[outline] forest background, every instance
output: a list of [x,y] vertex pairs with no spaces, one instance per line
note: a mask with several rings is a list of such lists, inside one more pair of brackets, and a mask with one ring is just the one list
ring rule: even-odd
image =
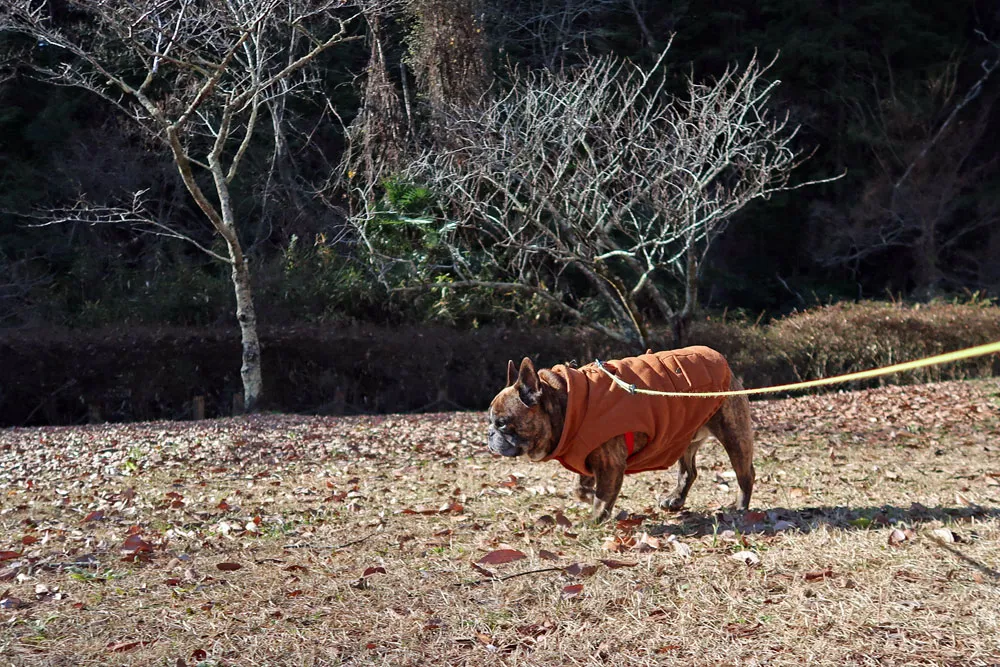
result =
[[[326,412],[477,408],[495,390],[507,358],[531,354],[544,363],[636,352],[640,347],[703,342],[727,351],[750,385],[856,369],[1000,337],[993,298],[1000,292],[1000,166],[997,155],[1000,78],[1000,7],[987,1],[662,2],[657,0],[432,0],[425,2],[331,2],[312,16],[307,36],[275,52],[291,61],[327,35],[342,35],[279,88],[262,92],[255,130],[241,146],[227,186],[260,330],[264,408]],[[186,416],[193,396],[207,396],[209,414],[227,414],[240,391],[240,339],[246,369],[247,339],[237,331],[231,242],[207,221],[169,149],[118,105],[103,81],[82,86],[55,76],[81,61],[10,12],[0,23],[0,164],[0,353],[7,379],[0,383],[0,424]],[[441,157],[481,148],[491,134],[475,125],[518,89],[577,80],[611,62],[608,82],[639,71],[669,100],[688,100],[690,81],[710,87],[752,69],[755,61],[773,123],[782,123],[797,166],[775,192],[746,200],[699,239],[698,254],[677,254],[647,278],[652,287],[617,305],[581,269],[548,256],[499,269],[488,243],[473,239],[491,217],[479,179],[471,204],[446,191],[461,170]],[[57,1],[25,4],[53,34],[83,36],[126,80],[143,66],[106,28],[115,17],[82,9],[106,4]],[[608,284],[620,294],[629,269],[609,264]],[[167,81],[151,97],[167,101],[180,78]],[[993,373],[989,360],[954,372]],[[303,9],[310,3],[274,2],[271,9]],[[212,178],[207,168],[193,178],[207,188]]]

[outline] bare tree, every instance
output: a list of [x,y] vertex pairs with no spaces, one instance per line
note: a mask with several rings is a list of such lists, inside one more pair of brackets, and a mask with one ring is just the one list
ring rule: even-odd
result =
[[[429,150],[412,163],[406,175],[441,196],[444,224],[430,218],[411,220],[412,224],[438,224],[441,241],[450,250],[450,285],[487,287],[531,293],[578,320],[616,338],[645,348],[649,316],[676,324],[690,317],[697,303],[698,278],[706,251],[734,214],[750,202],[793,187],[788,177],[803,157],[792,145],[796,130],[767,110],[767,101],[776,83],[764,81],[769,68],[755,59],[742,68],[731,67],[718,79],[705,84],[688,79],[685,95],[669,95],[659,72],[666,52],[649,69],[606,57],[571,70],[513,73],[510,92],[482,106],[453,109],[447,128],[447,147]],[[603,324],[581,294],[581,281],[613,317],[614,325]],[[378,210],[357,220],[364,236],[378,223]]]
[[980,78],[961,97],[958,87],[959,59],[948,62],[936,77],[930,77],[916,97],[892,88],[882,92],[877,105],[869,109],[856,105],[856,118],[876,141],[871,141],[874,160],[882,171],[865,185],[856,204],[844,212],[822,203],[813,206],[812,219],[824,241],[818,245],[817,259],[828,266],[840,265],[857,268],[862,261],[880,258],[902,263],[913,294],[928,299],[944,289],[983,284],[984,266],[996,262],[990,254],[969,249],[1000,221],[1000,198],[980,195],[972,207],[965,195],[985,187],[995,177],[1000,162],[992,151],[983,151],[1000,92],[992,90],[983,94],[990,77],[1000,66],[1000,44],[986,40],[993,50],[992,57],[982,62]]
[[[647,48],[657,48],[655,39],[646,23],[646,0],[534,0],[520,3],[494,2],[489,4],[489,22],[496,32],[495,41],[506,50],[514,50],[523,55],[523,60],[552,69],[565,63],[568,56],[575,60],[576,56],[587,52],[591,43],[606,37],[609,20],[630,13],[635,20]],[[674,3],[671,8],[674,13],[686,11],[685,3]]]
[[[248,262],[240,240],[241,221],[237,220],[231,189],[245,157],[269,110],[278,110],[271,120],[281,121],[284,98],[308,91],[311,82],[306,69],[327,49],[357,37],[351,30],[360,15],[358,0],[177,0],[166,2],[162,0],[65,0],[57,17],[49,13],[49,4],[32,0],[8,0],[0,11],[0,30],[30,35],[39,50],[33,70],[50,83],[87,89],[115,106],[172,157],[186,188],[216,234],[224,241],[225,251],[216,252],[203,243],[196,244],[217,259],[230,265],[242,342],[242,377],[246,410],[254,410],[263,392],[259,344]],[[129,205],[98,210],[87,203],[62,211],[81,215],[75,219],[102,222],[117,220],[195,242],[194,238],[177,230],[172,221],[155,218],[137,194]],[[363,0],[369,4],[383,0]]]

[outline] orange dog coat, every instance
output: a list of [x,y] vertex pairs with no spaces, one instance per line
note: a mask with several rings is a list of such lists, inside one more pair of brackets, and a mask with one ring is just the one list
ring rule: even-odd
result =
[[[592,474],[586,463],[587,455],[612,438],[629,432],[644,433],[649,439],[645,447],[628,458],[625,472],[629,474],[668,468],[681,457],[696,432],[706,424],[722,403],[724,397],[669,397],[632,394],[618,386],[594,363],[575,369],[559,364],[550,370],[565,379],[568,387],[567,409],[561,439],[554,451],[545,460],[556,459],[569,470],[586,475]],[[662,391],[726,391],[730,387],[731,371],[723,355],[707,347],[695,346],[606,362],[605,367],[625,382],[640,388]]]

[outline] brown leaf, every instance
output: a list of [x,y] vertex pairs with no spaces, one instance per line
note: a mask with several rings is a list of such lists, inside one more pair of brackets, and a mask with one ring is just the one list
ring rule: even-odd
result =
[[386,572],[385,568],[381,566],[372,566],[367,568],[366,568],[362,576],[363,577],[367,577],[371,576],[375,574],[385,574]]
[[19,552],[13,551],[0,551],[0,562],[17,558],[23,555]]
[[628,517],[630,518],[621,519],[616,522],[616,530],[624,532],[630,532],[643,523],[645,517]]
[[497,565],[512,562],[526,558],[525,554],[517,550],[509,549],[500,549],[488,553],[476,562],[480,564],[493,565]]
[[581,563],[574,563],[564,568],[564,570],[568,575],[585,577],[593,575],[598,570],[598,566],[594,565],[585,565]]
[[825,569],[806,572],[803,576],[806,581],[816,581],[835,575],[830,567]]
[[557,525],[558,525],[564,528],[571,528],[572,524],[569,519],[567,519],[563,513],[560,511],[556,513],[555,518]]
[[23,545],[28,546],[33,544],[39,541],[37,536],[32,535],[26,535],[22,537],[21,541]]
[[584,588],[583,584],[571,584],[573,585],[568,585],[563,588],[561,594],[562,599],[570,599],[579,596]]
[[97,510],[89,513],[82,520],[82,522],[99,521],[104,519],[105,515],[103,510]]
[[508,488],[513,488],[518,486],[518,479],[515,475],[510,475],[508,480],[498,483],[498,486]]
[[151,552],[152,550],[152,545],[141,538],[140,534],[136,532],[137,533],[130,533],[122,545],[122,550],[128,551],[136,553]]
[[897,546],[905,541],[912,541],[915,535],[914,531],[910,529],[901,530],[897,528],[891,531],[888,540],[888,544],[891,546]]
[[606,566],[611,569],[616,569],[626,567],[633,567],[637,565],[637,562],[627,562],[610,559],[601,559],[600,561]]
[[555,553],[542,549],[537,553],[541,559],[552,561],[557,561],[559,558]]
[[216,565],[217,569],[224,571],[233,571],[241,569],[242,565],[237,563],[231,562],[223,562]]

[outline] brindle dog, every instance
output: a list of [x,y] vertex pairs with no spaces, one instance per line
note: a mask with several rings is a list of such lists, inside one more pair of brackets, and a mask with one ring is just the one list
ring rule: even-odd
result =
[[[530,358],[524,358],[519,369],[510,360],[507,372],[507,385],[492,401],[489,411],[488,443],[491,451],[504,456],[526,455],[530,461],[540,461],[549,456],[560,442],[567,408],[567,386],[563,377],[545,368],[537,373]],[[678,461],[679,467],[675,490],[659,502],[662,509],[677,510],[683,507],[688,493],[697,475],[695,460],[698,449],[710,434],[715,436],[725,448],[736,474],[739,490],[736,506],[740,511],[748,509],[755,478],[753,462],[753,436],[748,399],[744,395],[725,398],[706,424],[697,431]],[[579,499],[593,504],[593,520],[600,523],[609,517],[619,494],[626,468],[627,448],[624,435],[611,438],[588,455],[586,463],[593,476],[580,475],[576,494]],[[640,451],[649,442],[646,434],[635,433],[634,452]],[[742,384],[733,376],[730,388],[742,390]]]

